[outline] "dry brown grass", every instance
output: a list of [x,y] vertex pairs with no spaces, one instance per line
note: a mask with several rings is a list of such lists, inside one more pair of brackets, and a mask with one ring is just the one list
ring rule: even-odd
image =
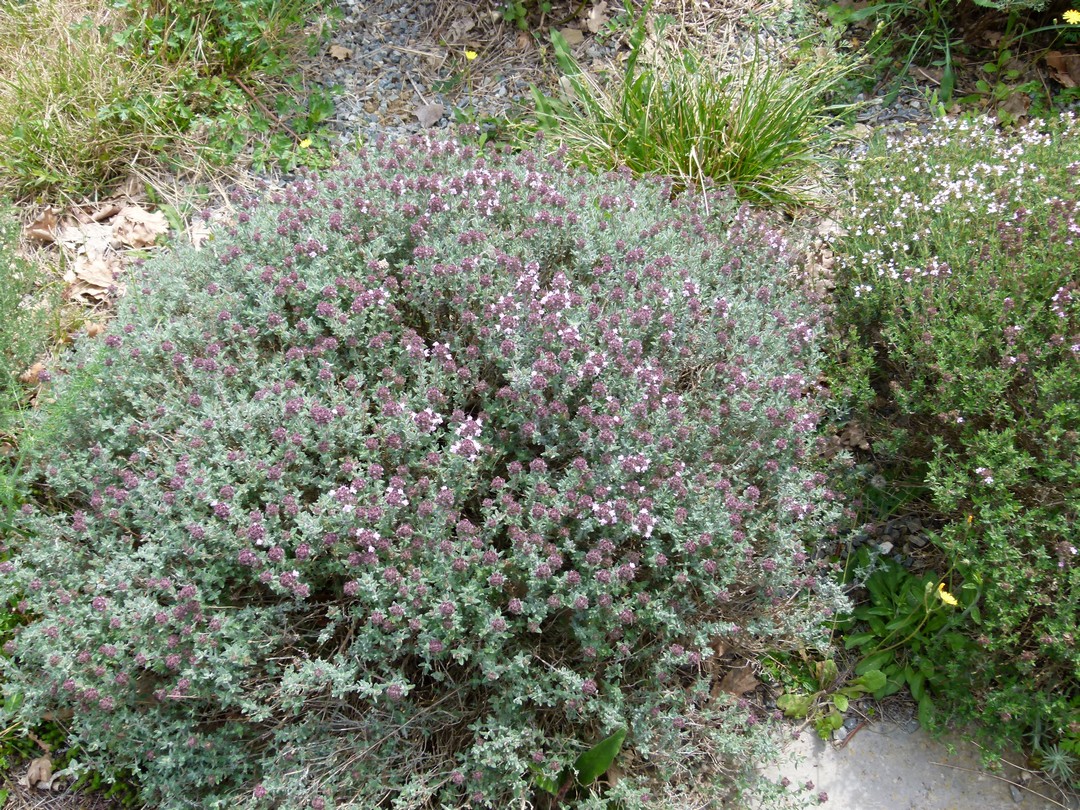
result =
[[111,46],[111,36],[119,22],[107,0],[39,0],[30,4],[7,1],[0,2],[0,133],[0,190],[23,198],[53,190],[71,194],[122,177],[150,151],[167,122],[154,120],[150,104],[145,115],[123,119],[114,112],[121,103],[130,109],[132,99],[144,98],[150,100],[168,91],[165,70]]

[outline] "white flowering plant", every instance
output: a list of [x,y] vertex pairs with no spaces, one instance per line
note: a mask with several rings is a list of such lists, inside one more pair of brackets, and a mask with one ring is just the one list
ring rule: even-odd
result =
[[954,720],[977,720],[996,745],[1019,744],[1035,731],[1041,744],[1080,754],[1080,576],[1075,527],[1080,519],[1080,140],[1080,120],[1067,113],[1053,122],[1033,121],[1009,134],[987,120],[941,120],[924,133],[880,138],[856,170],[846,236],[836,244],[840,257],[830,378],[869,437],[876,472],[918,504],[940,559],[931,561],[958,581],[963,623],[918,652],[936,674],[927,686]]

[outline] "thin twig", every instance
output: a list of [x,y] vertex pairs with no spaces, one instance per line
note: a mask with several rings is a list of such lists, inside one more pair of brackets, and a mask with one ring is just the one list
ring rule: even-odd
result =
[[245,91],[268,118],[284,129],[298,142],[302,140],[300,136],[287,124],[279,117],[269,110],[261,100],[257,96],[239,77],[233,76],[232,80],[236,82],[241,89]]
[[867,726],[867,722],[863,721],[856,725],[840,744],[836,748],[836,750],[841,750],[848,744],[858,731]]
[[1019,783],[1013,781],[1005,777],[984,771],[936,761],[931,761],[931,764],[937,765],[975,774],[982,774],[1004,782],[1033,794],[1064,810],[1071,810],[1068,806],[1038,792]]
[[[1038,773],[1038,770],[1029,769],[1012,762],[1006,759],[1002,756],[1000,758],[1002,762],[1019,770],[1032,774]],[[986,749],[974,740],[967,740],[981,751],[985,751]]]

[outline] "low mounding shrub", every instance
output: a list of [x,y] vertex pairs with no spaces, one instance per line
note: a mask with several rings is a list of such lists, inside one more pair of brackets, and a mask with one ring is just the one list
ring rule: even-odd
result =
[[1080,562],[1077,526],[1080,521],[1080,221],[1080,124],[1070,114],[1053,123],[1034,122],[1010,136],[997,132],[989,122],[942,122],[923,135],[878,142],[855,175],[856,202],[842,254],[836,315],[838,332],[848,336],[846,377],[855,415],[871,436],[883,488],[922,496],[922,524],[938,527],[934,541],[945,562],[949,589],[959,600],[959,617],[922,648],[912,668],[925,674],[936,705],[958,721],[976,720],[999,745],[1026,742],[1041,760],[1056,751],[1080,758]]
[[139,268],[107,337],[81,340],[50,390],[66,419],[47,445],[35,446],[37,505],[20,516],[18,550],[3,567],[2,597],[16,599],[28,622],[6,648],[5,687],[25,721],[71,709],[73,733],[92,765],[130,769],[159,807],[509,807],[540,799],[532,780],[555,780],[580,753],[619,728],[628,730],[617,777],[604,790],[625,807],[685,806],[689,795],[718,797],[764,748],[767,716],[718,688],[719,652],[819,641],[819,621],[842,601],[806,551],[831,523],[835,505],[808,453],[817,417],[815,310],[792,280],[784,242],[744,211],[672,196],[663,185],[567,172],[557,158],[481,156],[462,146],[418,141],[362,152],[354,164],[256,199],[238,199],[237,226],[198,252],[188,249]]

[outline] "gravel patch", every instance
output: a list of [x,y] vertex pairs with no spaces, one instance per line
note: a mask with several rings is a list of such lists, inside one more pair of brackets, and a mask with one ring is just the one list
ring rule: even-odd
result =
[[[455,123],[516,116],[531,104],[530,84],[549,90],[556,78],[546,63],[545,49],[531,31],[520,31],[503,19],[497,3],[449,3],[426,0],[340,0],[344,17],[337,25],[329,47],[316,66],[316,82],[340,89],[331,126],[336,130],[343,145],[385,134],[392,137],[407,136],[425,129],[449,130]],[[576,54],[587,64],[609,59],[616,51],[615,43],[590,37],[575,48]]]

